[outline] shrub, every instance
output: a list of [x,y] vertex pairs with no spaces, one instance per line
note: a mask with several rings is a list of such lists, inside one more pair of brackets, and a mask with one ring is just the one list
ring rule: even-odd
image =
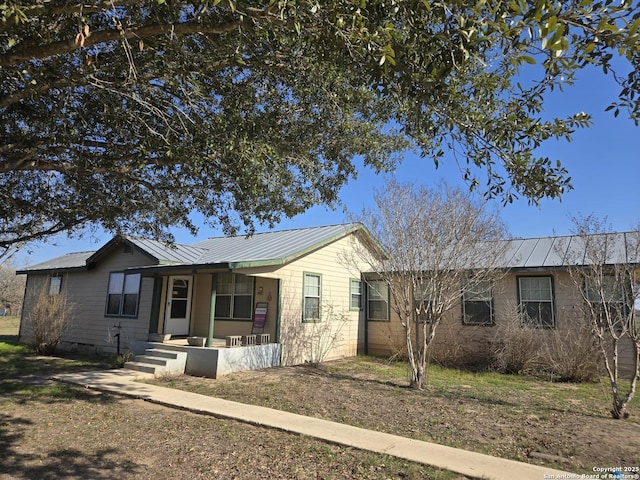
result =
[[549,336],[541,352],[542,368],[559,381],[574,382],[578,383],[594,381],[599,375],[599,353],[588,324],[584,319],[577,318],[567,330],[554,330]]
[[518,314],[514,313],[504,324],[500,325],[492,345],[493,366],[498,372],[513,374],[531,373],[539,366],[541,357],[541,349],[545,338],[540,329],[526,327]]
[[32,330],[32,342],[38,355],[52,355],[64,334],[73,323],[75,306],[64,294],[50,295],[48,289],[43,287],[37,293],[34,298],[34,302],[27,316],[27,320]]

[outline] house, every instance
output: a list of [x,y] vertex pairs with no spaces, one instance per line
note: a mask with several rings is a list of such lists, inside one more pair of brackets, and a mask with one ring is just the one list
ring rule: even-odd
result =
[[[548,341],[552,335],[558,335],[568,344],[575,341],[578,327],[584,324],[584,299],[570,274],[570,269],[590,264],[590,248],[597,244],[603,247],[603,265],[611,269],[621,265],[640,266],[640,239],[636,231],[587,237],[565,236],[508,240],[500,243],[499,275],[491,285],[469,292],[460,285],[460,302],[448,311],[437,332],[431,354],[441,359],[448,357],[461,363],[487,364],[495,342],[502,329],[517,322],[517,328],[535,329],[536,334]],[[392,305],[388,287],[374,277],[365,283],[366,353],[380,356],[401,355],[405,347],[404,331]],[[638,296],[640,276],[636,270],[635,285],[629,285],[629,291],[620,293],[619,298],[626,309],[638,309],[638,305],[634,305],[632,291]],[[620,361],[623,366],[632,367],[635,353],[627,336],[621,344]],[[528,321],[522,326],[522,312],[526,312]]]
[[[45,291],[49,295],[65,294],[75,306],[74,324],[64,335],[60,347],[70,350],[114,354],[119,346],[140,354],[155,344],[149,340],[179,343],[182,350],[188,349],[187,373],[214,376],[236,370],[281,364],[289,365],[355,355],[364,350],[364,316],[361,311],[361,272],[340,262],[340,254],[355,247],[383,251],[365,228],[359,223],[344,224],[255,234],[249,237],[229,237],[213,238],[190,245],[168,244],[131,236],[116,236],[96,251],[70,254],[18,271],[28,276],[19,336],[27,342],[30,337],[29,315],[39,292]],[[219,357],[202,357],[204,350],[215,351]],[[242,339],[246,345],[240,348],[212,348],[240,345]],[[188,346],[188,342],[205,346]]]
[[[215,377],[231,371],[277,365],[290,365],[364,354],[390,356],[403,352],[404,331],[392,308],[389,290],[364,263],[357,265],[343,261],[350,253],[364,248],[381,257],[386,253],[361,223],[344,224],[256,234],[252,236],[212,238],[192,245],[168,244],[130,236],[116,236],[97,251],[70,254],[17,272],[28,276],[20,333],[25,342],[30,338],[29,314],[38,292],[44,288],[49,295],[64,294],[76,305],[75,325],[63,336],[63,349],[116,354],[119,339],[123,349],[140,354],[160,340],[188,352],[186,373]],[[552,331],[571,333],[580,322],[582,298],[570,276],[569,267],[584,263],[586,246],[580,237],[547,237],[503,241],[500,268],[502,274],[489,288],[461,293],[459,305],[449,310],[437,333],[434,348],[438,355],[464,357],[469,363],[486,361],[500,329],[525,310],[539,335],[548,337]],[[631,247],[638,239],[629,233],[610,234],[607,264],[640,264]],[[627,341],[622,351],[622,361],[631,364],[633,350]],[[186,345],[190,341],[208,348]]]

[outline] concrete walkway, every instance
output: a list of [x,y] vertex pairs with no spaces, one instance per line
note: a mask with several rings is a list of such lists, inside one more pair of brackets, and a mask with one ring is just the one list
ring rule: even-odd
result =
[[97,390],[145,400],[157,404],[221,418],[232,419],[252,424],[304,435],[333,443],[393,456],[451,471],[470,477],[497,480],[534,480],[571,478],[572,474],[543,467],[454,448],[364,429],[334,422],[271,409],[148,384],[137,381],[146,375],[124,369],[118,370],[63,374],[52,377],[56,380],[79,385]]

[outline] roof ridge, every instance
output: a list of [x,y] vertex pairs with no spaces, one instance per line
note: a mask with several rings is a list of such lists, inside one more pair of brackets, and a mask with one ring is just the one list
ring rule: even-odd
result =
[[305,227],[291,228],[284,229],[280,230],[269,230],[262,232],[256,232],[250,235],[239,235],[227,236],[225,235],[208,237],[203,240],[199,240],[198,243],[208,240],[227,238],[249,237],[253,237],[261,235],[278,233],[282,233],[298,231],[309,230],[342,226],[347,226],[354,225],[362,223],[353,221],[352,222],[338,223],[326,225],[321,225]]

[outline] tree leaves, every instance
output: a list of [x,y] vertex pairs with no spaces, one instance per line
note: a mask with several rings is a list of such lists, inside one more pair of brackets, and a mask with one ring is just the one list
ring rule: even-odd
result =
[[[448,146],[469,166],[469,185],[508,202],[520,194],[535,202],[544,197],[557,197],[571,187],[567,171],[550,158],[538,158],[535,150],[550,138],[570,138],[572,131],[589,125],[589,117],[543,118],[544,95],[589,63],[614,76],[622,88],[613,113],[627,112],[636,122],[639,118],[638,87],[638,5],[632,4],[553,2],[549,0],[498,2],[339,0],[326,3],[287,0],[261,5],[244,1],[180,2],[115,0],[83,5],[35,1],[28,5],[0,0],[0,113],[5,124],[0,132],[0,218],[4,220],[0,243],[74,227],[93,220],[110,229],[159,234],[174,224],[194,228],[190,213],[194,209],[229,232],[297,214],[315,203],[335,203],[340,187],[357,174],[352,160],[359,155],[377,172],[391,168],[397,155],[410,148],[437,163]],[[530,65],[543,65],[544,73],[525,86],[517,84],[517,74]],[[626,78],[611,69],[614,55],[630,60],[631,71]]]

